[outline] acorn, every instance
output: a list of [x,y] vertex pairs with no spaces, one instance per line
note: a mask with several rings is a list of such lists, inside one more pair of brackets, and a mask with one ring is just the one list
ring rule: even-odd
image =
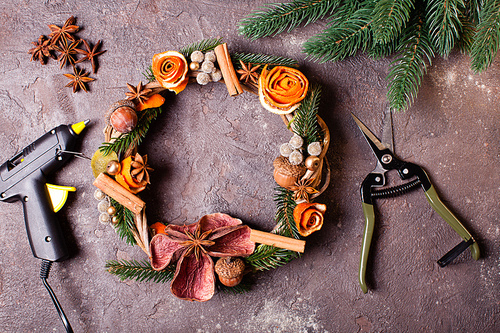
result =
[[215,271],[218,275],[220,282],[224,285],[229,287],[233,287],[239,284],[243,278],[245,267],[245,263],[241,258],[231,257],[223,257],[218,260],[215,265]]
[[274,169],[274,178],[277,184],[285,188],[295,185],[298,179],[304,175],[306,171],[306,167],[302,164],[298,165],[292,165],[287,157],[280,156],[275,159],[273,163]]
[[127,133],[133,130],[137,124],[138,118],[135,109],[135,104],[130,100],[121,100],[112,104],[108,110],[106,117],[106,119],[115,130],[121,133]]

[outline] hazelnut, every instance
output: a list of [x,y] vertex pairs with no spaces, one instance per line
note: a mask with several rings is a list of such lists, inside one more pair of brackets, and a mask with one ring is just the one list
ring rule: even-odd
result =
[[114,110],[110,117],[110,123],[113,128],[117,131],[121,133],[129,133],[134,129],[137,124],[138,118],[136,113],[134,109],[128,106],[121,106]]
[[231,287],[238,285],[241,281],[243,277],[245,268],[245,263],[241,258],[229,257],[225,257],[218,260],[215,265],[215,271],[218,275],[220,282],[226,286]]
[[283,156],[279,156],[273,163],[274,169],[274,178],[277,184],[285,188],[292,186],[296,183],[299,178],[305,174],[306,168],[302,165],[292,165],[289,160],[289,159]]

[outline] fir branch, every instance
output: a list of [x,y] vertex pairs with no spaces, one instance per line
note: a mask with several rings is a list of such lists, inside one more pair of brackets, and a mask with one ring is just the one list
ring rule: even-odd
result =
[[458,41],[457,45],[461,52],[466,53],[470,53],[471,51],[474,38],[476,31],[475,25],[472,22],[472,18],[467,17],[464,13],[460,13],[459,18],[461,22],[462,28],[461,38]]
[[442,56],[447,57],[459,39],[462,31],[462,21],[460,20],[461,10],[466,9],[463,0],[430,0],[427,4],[427,23],[432,40],[433,45],[436,51]]
[[156,78],[153,73],[152,69],[152,65],[150,65],[142,74],[146,79],[149,82],[153,82],[157,79]]
[[116,201],[112,198],[110,198],[110,202],[112,206],[116,209],[115,217],[117,218],[117,222],[114,226],[117,233],[124,241],[130,245],[136,245],[136,241],[133,234],[132,230],[136,230],[136,226],[134,218],[134,214],[128,209]]
[[238,29],[239,33],[253,40],[264,37],[278,34],[286,30],[289,32],[303,22],[305,26],[332,13],[335,8],[339,5],[340,0],[295,0],[289,3],[276,3],[270,4],[252,13],[245,19],[240,22]]
[[248,257],[244,258],[245,262],[255,270],[258,271],[274,269],[282,266],[286,264],[292,260],[299,257],[299,253],[293,251],[282,249],[276,247],[260,244],[255,250],[253,254]]
[[369,27],[372,22],[372,12],[374,3],[368,0],[366,5],[355,11],[349,17],[342,21],[338,20],[332,21],[332,25],[320,33],[314,36],[304,43],[303,47],[304,51],[314,60],[322,62],[333,61],[340,61],[347,57],[354,55],[359,50],[365,50],[369,45],[371,39],[371,35]]
[[387,78],[390,82],[389,89],[387,95],[390,105],[393,110],[406,110],[413,101],[418,91],[422,76],[426,73],[427,63],[431,64],[431,60],[434,55],[428,36],[424,21],[422,16],[416,16],[415,20],[404,32],[399,57],[392,62],[389,74]]
[[485,0],[479,19],[480,22],[477,28],[477,30],[471,50],[471,67],[476,73],[480,73],[488,68],[494,60],[500,46],[500,0]]
[[194,43],[193,43],[182,48],[179,52],[184,55],[185,58],[189,61],[190,56],[192,52],[197,51],[205,52],[213,50],[217,46],[221,44],[222,42],[222,38],[212,38],[210,39],[205,39],[201,41]]
[[244,64],[250,63],[253,65],[260,65],[281,66],[298,67],[298,63],[296,60],[288,58],[277,56],[261,54],[241,53],[233,53],[231,57],[233,64],[236,69],[242,69],[241,65],[239,61],[241,60]]
[[148,261],[141,261],[141,262],[134,260],[130,261],[124,260],[111,260],[106,262],[105,267],[109,273],[116,275],[123,281],[127,279],[140,282],[145,281],[152,281],[158,283],[163,283],[172,280],[176,269],[176,265],[169,265],[164,270],[158,271],[153,269]]
[[135,128],[131,132],[121,135],[112,142],[106,142],[101,145],[99,149],[105,156],[113,151],[119,154],[124,152],[131,146],[135,144],[138,145],[140,144],[146,135],[153,120],[155,120],[162,111],[161,107],[156,108],[152,108],[146,109],[142,112],[137,124]]
[[377,43],[385,44],[390,42],[397,38],[409,20],[411,11],[414,7],[413,0],[379,0],[376,4],[372,14],[374,18],[372,26],[374,37],[374,41]]
[[320,132],[321,129],[318,123],[317,117],[321,95],[321,85],[313,85],[309,90],[307,96],[302,102],[300,106],[296,111],[296,115],[295,115],[292,128],[294,133],[302,137],[305,141],[305,146],[306,146],[313,142],[320,141],[321,137]]
[[276,204],[277,209],[275,217],[276,224],[275,231],[277,234],[288,237],[292,237],[298,239],[300,236],[294,221],[293,213],[296,203],[293,198],[293,192],[287,189],[278,186],[275,190],[274,200]]

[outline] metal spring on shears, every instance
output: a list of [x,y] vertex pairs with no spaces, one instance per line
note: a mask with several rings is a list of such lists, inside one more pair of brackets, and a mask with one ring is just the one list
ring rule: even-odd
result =
[[421,183],[419,179],[415,179],[407,183],[400,185],[388,188],[377,190],[372,190],[371,195],[372,198],[386,198],[398,196],[406,193],[410,191],[420,185]]

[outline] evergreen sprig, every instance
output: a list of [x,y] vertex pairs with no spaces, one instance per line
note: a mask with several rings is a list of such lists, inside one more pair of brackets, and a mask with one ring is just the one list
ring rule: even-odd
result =
[[321,86],[316,84],[310,87],[308,94],[296,111],[292,126],[294,133],[302,137],[305,141],[304,145],[306,146],[313,142],[319,141],[321,138],[321,129],[317,121],[317,117],[321,95]]
[[422,17],[416,17],[412,25],[406,28],[399,53],[401,55],[391,63],[391,68],[388,77],[390,82],[388,94],[391,109],[400,110],[407,109],[409,103],[412,103],[418,91],[421,80],[427,69],[427,63],[430,64],[434,55],[424,22]]
[[241,53],[233,53],[231,57],[234,67],[241,70],[241,65],[239,61],[241,60],[244,64],[251,63],[253,66],[258,65],[283,66],[298,67],[298,63],[296,60],[284,57],[279,56],[267,55],[263,54]]
[[277,187],[275,190],[274,202],[275,201],[277,210],[275,217],[276,225],[275,232],[280,235],[288,237],[292,237],[298,239],[300,236],[294,221],[293,213],[296,203],[293,198],[293,192],[281,187]]
[[145,78],[146,78],[148,82],[153,82],[157,79],[156,78],[153,73],[152,66],[151,64],[145,71],[145,72],[142,73]]
[[299,253],[292,251],[278,248],[273,246],[266,245],[260,244],[262,245],[257,246],[253,254],[248,257],[244,258],[245,262],[255,270],[258,271],[269,270],[277,268],[282,266],[286,264],[292,260],[299,257]]
[[413,0],[379,0],[376,4],[372,12],[374,19],[372,26],[373,27],[374,41],[377,43],[385,44],[397,38],[408,21],[410,17],[410,14],[414,6]]
[[[329,16],[326,27],[303,44],[303,49],[310,59],[321,62],[332,61],[340,61],[361,51],[377,58],[395,56],[388,78],[389,87],[387,97],[391,106],[397,110],[405,110],[410,106],[418,91],[421,79],[435,54],[446,57],[455,46],[471,55],[471,68],[476,72],[482,72],[489,67],[500,49],[500,0],[333,0],[315,1],[311,0],[271,4],[248,15],[239,25],[239,32],[252,40],[291,30],[301,24]],[[313,15],[320,5],[325,11],[317,15]],[[411,54],[416,55],[415,59],[408,58]],[[410,44],[415,48],[412,52],[409,48]],[[423,22],[417,24],[418,19]]]
[[472,63],[472,69],[477,72],[481,72],[490,66],[496,55],[500,46],[500,0],[485,0],[479,19],[480,22],[477,29],[471,51]]
[[125,152],[128,148],[134,144],[139,145],[142,141],[146,135],[153,120],[155,120],[162,111],[161,107],[156,108],[149,108],[144,110],[139,117],[138,122],[136,126],[131,132],[121,135],[112,142],[104,142],[98,149],[105,155],[107,155],[113,151],[118,154]]
[[290,3],[277,3],[269,4],[265,7],[252,13],[249,17],[241,22],[239,29],[239,33],[253,40],[264,37],[278,34],[286,30],[290,31],[302,23],[305,25],[312,23],[330,14],[337,6],[341,0],[295,0]]
[[374,4],[373,1],[367,1],[368,5],[357,10],[350,16],[341,21],[334,21],[337,23],[327,28],[321,33],[314,36],[304,43],[303,48],[305,52],[313,59],[320,62],[335,61],[339,61],[356,54],[358,50],[364,50],[371,44],[371,35],[369,27],[373,20],[371,16]]
[[209,39],[205,39],[201,41],[194,43],[193,43],[182,48],[179,52],[184,55],[185,58],[189,60],[191,53],[195,51],[200,51],[204,53],[212,50],[216,47],[222,43],[222,38],[213,38]]
[[128,279],[140,282],[145,281],[152,281],[158,283],[163,283],[172,280],[176,269],[175,265],[170,265],[162,271],[155,271],[147,260],[141,261],[131,260],[133,261],[121,260],[111,260],[106,263],[105,267],[109,273],[116,275],[123,281]]
[[429,0],[427,6],[427,11],[429,14],[427,17],[427,22],[436,52],[445,57],[447,57],[459,39],[462,31],[462,22],[460,19],[460,14],[464,11],[465,6],[462,0]]
[[110,202],[112,206],[116,209],[115,217],[117,218],[117,222],[114,226],[117,233],[127,244],[132,245],[136,245],[136,241],[133,235],[133,230],[136,230],[136,228],[133,211],[132,212],[112,198],[110,198]]

